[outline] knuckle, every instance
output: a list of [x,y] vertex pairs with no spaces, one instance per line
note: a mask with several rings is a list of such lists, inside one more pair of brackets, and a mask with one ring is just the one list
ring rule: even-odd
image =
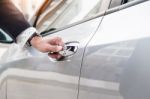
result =
[[56,39],[58,41],[62,41],[62,38],[57,36]]
[[55,46],[51,47],[48,49],[53,52],[57,52],[57,47]]

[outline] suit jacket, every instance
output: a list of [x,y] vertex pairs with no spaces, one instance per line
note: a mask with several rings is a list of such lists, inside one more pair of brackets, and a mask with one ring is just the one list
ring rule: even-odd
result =
[[15,40],[16,40],[16,38],[21,32],[30,27],[30,25],[26,20],[23,15],[14,5],[11,1],[12,0],[0,0],[0,28],[2,29]]

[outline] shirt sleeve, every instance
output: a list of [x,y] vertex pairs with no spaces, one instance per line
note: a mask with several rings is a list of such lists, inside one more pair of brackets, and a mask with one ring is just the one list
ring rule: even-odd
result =
[[31,27],[30,25],[24,17],[23,15],[15,6],[11,1],[12,0],[0,0],[0,28],[2,29],[16,41],[18,35],[22,33],[22,32]]

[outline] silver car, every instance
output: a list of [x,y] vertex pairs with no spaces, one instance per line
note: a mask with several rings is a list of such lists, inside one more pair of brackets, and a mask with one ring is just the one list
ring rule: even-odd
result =
[[[90,17],[103,11],[105,11],[105,9],[108,9],[108,3],[110,0],[106,1],[108,2],[103,2],[106,0],[93,0],[95,1],[88,0],[88,3],[87,0],[42,0],[45,1],[38,9],[38,10],[34,12],[32,17],[29,20],[30,24],[34,26],[38,31],[39,32],[44,33],[51,30],[55,30],[56,28],[60,28],[73,23],[77,22],[81,20],[86,19]],[[12,43],[12,39],[5,33],[0,29],[1,34],[0,35],[1,39],[0,48],[0,58],[3,54],[8,48],[11,44]],[[7,40],[4,39],[8,38],[7,39]],[[118,2],[120,2],[119,0]]]
[[[51,58],[47,55],[39,53],[35,49],[31,48],[31,50],[34,55],[33,57],[28,58],[0,65],[0,99],[150,99],[150,79],[149,75],[150,71],[150,37],[150,15],[149,11],[150,7],[150,0],[110,0],[108,3],[108,9],[95,16],[73,24],[48,32],[41,34],[45,37],[49,37],[53,36],[58,35],[63,38],[66,43],[66,49],[60,54],[63,55],[63,58],[56,60]],[[116,3],[116,1],[120,1],[120,3]]]

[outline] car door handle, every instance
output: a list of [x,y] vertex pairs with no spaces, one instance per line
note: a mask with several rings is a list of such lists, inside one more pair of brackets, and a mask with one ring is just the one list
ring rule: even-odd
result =
[[78,48],[79,42],[75,41],[70,41],[72,42],[66,42],[64,48],[64,50],[60,51],[59,54],[65,57],[67,57],[71,56],[77,52]]
[[66,42],[62,51],[58,52],[51,52],[48,54],[57,54],[61,55],[61,58],[55,60],[60,61],[65,60],[67,58],[72,56],[77,52],[79,43],[78,41],[69,41],[71,42]]

